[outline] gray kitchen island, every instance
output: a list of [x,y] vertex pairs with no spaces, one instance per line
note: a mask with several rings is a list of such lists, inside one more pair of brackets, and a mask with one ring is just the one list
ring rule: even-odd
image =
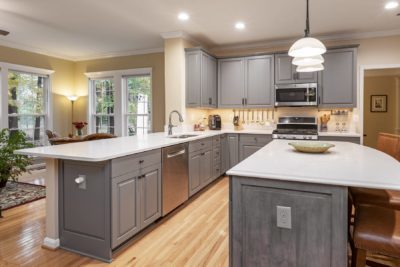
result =
[[329,266],[336,267],[347,266],[347,236],[348,230],[347,211],[348,187],[352,186],[359,187],[400,190],[400,164],[396,160],[385,154],[374,149],[347,142],[332,142],[336,146],[324,154],[307,154],[294,151],[285,140],[275,140],[228,171],[230,178],[230,266]]

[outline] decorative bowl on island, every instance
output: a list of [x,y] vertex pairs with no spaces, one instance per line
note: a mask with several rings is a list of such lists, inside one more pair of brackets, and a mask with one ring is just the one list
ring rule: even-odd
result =
[[307,153],[324,153],[329,149],[335,146],[334,144],[326,143],[327,142],[309,141],[303,141],[301,142],[290,142],[289,145],[295,148],[297,151]]

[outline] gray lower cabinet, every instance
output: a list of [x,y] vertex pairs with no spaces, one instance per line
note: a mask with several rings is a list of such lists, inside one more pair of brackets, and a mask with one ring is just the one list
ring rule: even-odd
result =
[[140,172],[143,173],[139,176],[140,202],[140,225],[141,229],[145,228],[156,220],[161,217],[161,207],[162,203],[161,198],[162,185],[161,176],[161,165],[156,165],[145,168]]
[[161,164],[156,164],[138,170],[112,179],[112,248],[115,248],[161,217]]
[[237,134],[227,134],[227,146],[228,164],[227,169],[229,169],[236,165],[238,162],[239,164],[239,135]]
[[200,49],[187,49],[185,54],[186,64],[186,107],[200,107],[213,108],[217,107],[217,60],[213,57]]
[[272,135],[268,135],[248,134],[240,134],[239,147],[239,160],[241,161],[245,159],[256,152],[267,144],[272,141]]
[[220,147],[221,153],[221,174],[225,173],[229,168],[229,159],[230,161],[229,155],[228,138],[227,134],[224,134],[220,136],[221,149]]
[[102,162],[85,162],[65,160],[60,161],[59,190],[59,216],[60,244],[62,248],[109,262],[112,260],[112,250],[117,247],[153,222],[161,216],[161,149],[150,151]]
[[140,201],[139,196],[140,192],[139,183],[139,171],[120,176],[112,179],[112,184],[111,188],[112,192],[112,248],[115,248],[133,236],[140,231]]
[[306,72],[300,73],[296,71],[296,66],[292,64],[292,59],[286,52],[281,54],[275,54],[275,84],[280,84],[303,83],[316,83],[318,79],[318,75],[317,72]]
[[[230,225],[230,250],[230,266],[234,267],[239,266],[306,266],[310,267],[331,266],[343,267],[347,266],[347,188],[345,187],[281,181],[247,177],[235,177],[230,177],[230,203],[229,207]],[[278,208],[289,210],[291,222],[278,227]]]
[[324,65],[324,69],[320,74],[319,82],[320,96],[319,107],[326,108],[352,108],[357,106],[357,94],[356,90],[357,84],[356,85],[357,75],[356,71],[357,65],[356,61],[357,53],[357,48],[346,48],[344,49],[335,49],[327,51],[323,56],[325,60]]
[[320,141],[338,141],[349,142],[357,144],[360,144],[361,142],[360,137],[350,137],[332,136],[319,136],[318,139]]
[[60,160],[60,167],[59,190],[59,223],[60,245],[61,248],[87,255],[105,261],[111,261],[112,254],[111,245],[111,209],[110,205],[111,201],[111,197],[110,178],[111,170],[109,162],[94,163],[65,160]]
[[236,58],[220,59],[218,62],[218,90],[219,94],[218,101],[218,106],[222,108],[234,107],[263,108],[272,107],[274,103],[274,57],[271,55],[264,55],[262,56],[257,56],[241,58]]
[[208,138],[202,140],[190,142],[189,145],[189,196],[192,196],[203,188],[213,180],[213,142],[212,138]]

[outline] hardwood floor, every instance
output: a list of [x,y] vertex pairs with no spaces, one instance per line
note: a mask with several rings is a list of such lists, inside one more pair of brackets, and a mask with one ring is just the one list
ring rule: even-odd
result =
[[[109,266],[228,266],[228,178],[224,177],[212,184],[192,200],[169,216],[161,220],[114,254],[114,260]],[[0,266],[108,266],[105,263],[62,250],[51,251],[41,248],[41,244],[44,237],[45,201],[44,199],[15,208],[3,212],[4,218],[0,219]]]

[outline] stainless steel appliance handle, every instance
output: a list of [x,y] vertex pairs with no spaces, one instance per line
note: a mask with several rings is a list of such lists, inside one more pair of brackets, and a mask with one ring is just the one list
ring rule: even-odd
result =
[[180,150],[180,151],[168,154],[167,153],[167,158],[172,158],[186,153],[186,151],[187,150],[184,149]]

